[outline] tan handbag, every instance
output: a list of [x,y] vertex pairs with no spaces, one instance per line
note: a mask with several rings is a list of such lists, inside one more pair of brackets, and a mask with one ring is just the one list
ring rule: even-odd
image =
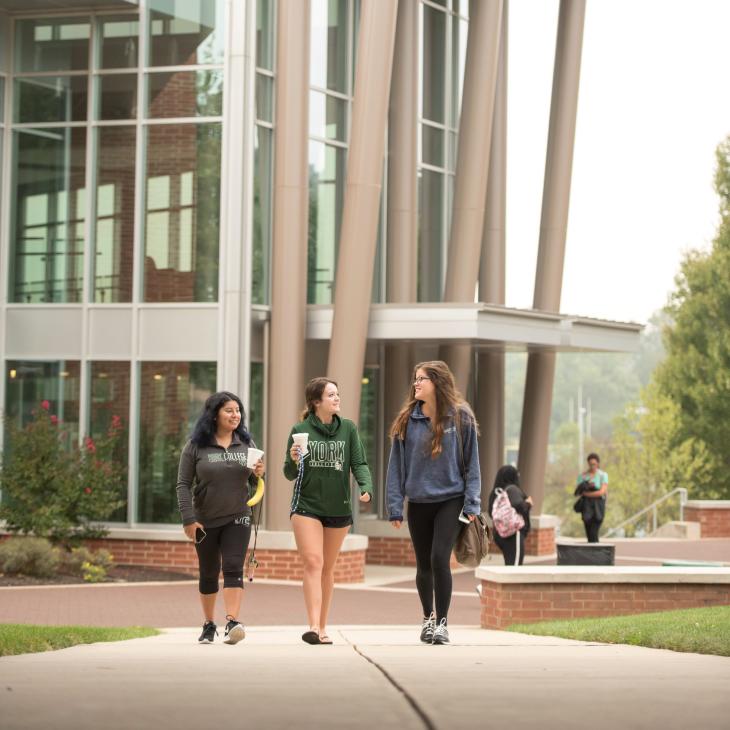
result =
[[486,519],[483,514],[479,514],[468,525],[464,525],[457,539],[454,549],[454,554],[458,562],[466,567],[477,567],[488,554],[489,550],[490,534]]

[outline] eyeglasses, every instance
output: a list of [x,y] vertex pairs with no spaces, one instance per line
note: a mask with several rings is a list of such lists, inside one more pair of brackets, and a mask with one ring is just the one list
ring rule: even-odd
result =
[[413,385],[419,385],[424,381],[429,381],[432,379],[431,378],[424,376],[419,376],[413,381]]
[[[195,544],[197,545],[201,544],[207,535],[207,533],[201,528],[197,528],[196,533]],[[202,536],[198,540],[197,534],[202,532]]]

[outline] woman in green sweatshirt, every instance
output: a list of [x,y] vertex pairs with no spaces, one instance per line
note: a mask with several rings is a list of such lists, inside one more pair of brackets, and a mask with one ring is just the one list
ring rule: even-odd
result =
[[[358,482],[361,502],[369,502],[372,498],[372,482],[363,447],[355,423],[339,416],[340,400],[337,384],[323,376],[310,380],[305,389],[306,407],[301,416],[302,420],[293,426],[288,442],[284,471],[286,478],[294,481],[290,516],[298,551],[304,567],[303,590],[310,629],[301,636],[309,644],[332,644],[326,633],[326,624],[333,592],[335,563],[346,535],[353,522],[350,471]],[[307,448],[301,449],[294,441],[294,434],[308,434]]]

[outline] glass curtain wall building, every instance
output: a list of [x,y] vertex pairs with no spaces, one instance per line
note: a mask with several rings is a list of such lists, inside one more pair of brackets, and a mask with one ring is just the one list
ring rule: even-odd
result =
[[[175,490],[178,454],[206,397],[217,389],[231,389],[243,396],[253,437],[268,451],[269,471],[278,473],[283,444],[266,443],[272,417],[268,410],[275,215],[286,216],[275,204],[277,157],[288,149],[277,136],[277,0],[75,0],[32,3],[32,11],[20,0],[0,0],[0,405],[6,416],[22,424],[43,399],[75,439],[96,435],[122,420],[126,445],[119,455],[128,472],[126,508],[117,516],[121,526],[178,524]],[[390,203],[400,194],[384,164],[371,297],[371,318],[380,323],[368,339],[361,383],[360,428],[375,477],[376,499],[357,516],[356,527],[384,516],[383,481],[387,439],[385,346],[420,338],[416,359],[437,358],[443,341],[470,342],[472,354],[530,348],[631,349],[631,338],[605,345],[611,327],[601,324],[600,337],[567,335],[571,321],[532,317],[475,304],[456,309],[443,299],[449,271],[448,245],[459,186],[459,130],[463,120],[468,35],[483,8],[463,0],[411,0],[407,23],[397,31],[415,39],[410,63],[417,92],[413,102],[391,98],[391,114],[408,119],[408,137],[417,139],[417,154],[406,170],[414,201],[413,296],[389,301],[389,261],[400,240],[388,240]],[[347,169],[353,123],[358,34],[366,0],[311,0],[309,23],[309,86],[286,89],[308,100],[306,191],[308,223],[298,244],[305,248],[306,284],[301,305],[307,312],[305,379],[326,372],[330,335],[319,325],[333,315],[344,212],[348,204]],[[428,323],[426,335],[419,334],[419,320]]]

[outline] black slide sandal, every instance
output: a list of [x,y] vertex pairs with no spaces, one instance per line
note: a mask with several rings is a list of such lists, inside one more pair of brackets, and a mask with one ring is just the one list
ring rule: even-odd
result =
[[307,643],[313,645],[321,643],[319,637],[319,635],[317,631],[310,630],[302,634],[302,640]]

